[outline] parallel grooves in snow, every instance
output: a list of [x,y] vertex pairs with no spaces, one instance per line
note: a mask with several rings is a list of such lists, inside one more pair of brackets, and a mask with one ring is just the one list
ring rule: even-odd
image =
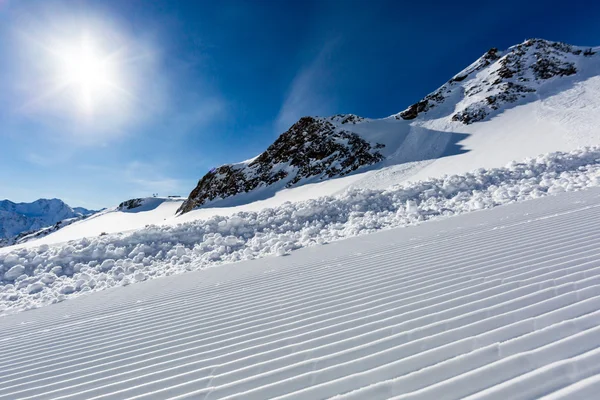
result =
[[0,340],[0,399],[77,399],[81,398],[300,399],[338,398],[359,399],[471,399],[540,398],[582,398],[598,389],[600,366],[600,190],[592,189],[513,205],[298,251],[290,256],[242,263],[166,278],[104,292],[0,319],[3,336]]

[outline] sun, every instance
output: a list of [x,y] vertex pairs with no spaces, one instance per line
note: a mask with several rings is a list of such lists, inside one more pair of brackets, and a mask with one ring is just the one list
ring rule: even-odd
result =
[[142,93],[161,94],[161,81],[146,78],[155,77],[156,55],[155,47],[144,39],[131,36],[112,17],[93,13],[81,15],[51,10],[51,12],[25,18],[14,31],[15,48],[19,49],[15,58],[19,66],[15,86],[19,92],[16,107],[21,113],[46,119],[53,124],[64,124],[64,129],[84,137],[90,137],[100,132],[110,135],[119,135],[150,114],[145,111],[158,103],[154,97],[141,96]]
[[73,54],[66,55],[66,65],[68,77],[69,75],[73,83],[81,86],[81,88],[91,92],[99,89],[104,85],[108,84],[109,80],[107,69],[105,65],[105,61],[96,54],[90,46],[84,46]]
[[114,63],[110,54],[105,54],[87,37],[83,37],[76,45],[62,47],[59,54],[61,77],[64,86],[72,90],[75,96],[75,100],[86,113],[92,113],[118,89],[117,76]]

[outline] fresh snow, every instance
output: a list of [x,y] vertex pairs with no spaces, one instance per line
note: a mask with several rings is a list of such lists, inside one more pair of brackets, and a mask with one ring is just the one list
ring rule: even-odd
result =
[[[420,224],[298,250],[287,257],[271,257],[192,272],[102,292],[0,319],[0,377],[0,399],[268,399],[525,399],[594,399],[599,387],[600,354],[600,188],[589,188]],[[555,191],[574,189],[592,175],[589,161],[599,162],[597,152],[553,156],[501,170],[443,181],[454,186],[455,204],[467,204],[473,198],[492,205],[493,192],[505,200],[532,197],[525,193],[547,194],[549,185]],[[461,184],[478,180],[478,192],[456,190]],[[501,177],[493,191],[485,189],[486,178]],[[409,210],[425,215],[422,205],[409,203]],[[439,197],[444,189],[430,181],[430,189],[440,191]],[[321,229],[328,230],[324,213]],[[304,203],[304,210],[319,203]],[[408,198],[427,202],[414,194]],[[382,200],[382,192],[370,200]],[[368,220],[375,221],[379,214],[375,213]],[[173,234],[165,228],[160,235]],[[367,199],[362,204],[378,204]]]
[[[4,250],[0,255],[0,312],[9,313],[57,302],[86,292],[97,291],[220,264],[252,259],[272,255],[284,255],[296,249],[395,227],[410,225],[434,218],[455,215],[523,200],[533,199],[560,192],[600,186],[600,147],[582,149],[567,153],[553,153],[496,169],[480,169],[468,174],[451,176],[394,187],[384,190],[352,189],[337,197],[326,197],[291,203],[258,211],[245,211],[226,216],[219,215],[175,225],[153,225],[131,232],[79,239],[56,245],[44,245]],[[156,201],[159,206],[168,202]]]

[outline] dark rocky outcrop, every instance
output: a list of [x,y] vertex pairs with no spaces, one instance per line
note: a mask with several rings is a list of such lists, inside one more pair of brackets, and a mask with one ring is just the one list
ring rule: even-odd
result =
[[202,177],[189,196],[187,201],[179,208],[178,213],[185,213],[212,200],[225,198],[284,181],[286,187],[291,187],[306,178],[328,178],[345,175],[361,167],[377,163],[384,158],[379,151],[384,145],[369,143],[358,135],[343,127],[361,122],[365,119],[354,115],[336,115],[328,118],[303,117],[273,143],[268,149],[253,160],[247,163],[223,165],[212,170]]
[[122,211],[125,210],[129,210],[140,207],[143,203],[145,199],[139,198],[134,198],[136,199],[132,199],[122,202],[118,205],[118,209]]
[[428,95],[422,100],[412,105],[406,110],[400,113],[399,115],[402,119],[407,120],[411,120],[416,118],[419,114],[427,111],[438,103],[442,103],[445,99],[443,95],[439,90],[433,93]]

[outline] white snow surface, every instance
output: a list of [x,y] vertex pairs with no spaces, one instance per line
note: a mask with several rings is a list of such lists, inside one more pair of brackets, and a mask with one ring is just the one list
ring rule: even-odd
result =
[[[420,224],[298,250],[287,257],[273,257],[221,266],[105,291],[0,319],[0,399],[309,399],[501,399],[595,399],[600,384],[600,188],[589,188]],[[591,170],[582,160],[598,160],[597,152],[550,156],[495,172],[448,180],[447,190],[430,183],[432,190],[447,191],[463,207],[475,198],[492,205],[495,192],[502,199],[523,197],[582,186]],[[455,188],[479,178],[477,196]],[[432,197],[410,197],[419,202],[406,208],[425,216],[421,203]],[[484,189],[493,176],[499,178],[493,190]],[[373,194],[372,200],[383,199],[383,193]],[[304,203],[305,210],[321,203]],[[323,213],[323,229],[328,227]]]
[[[57,243],[87,237],[133,230],[142,228],[150,224],[160,224],[172,220],[178,207],[182,204],[183,199],[177,198],[143,198],[143,205],[129,210],[116,207],[109,208],[95,214],[82,221],[78,221],[40,239],[25,243],[21,246],[13,246],[12,248],[18,247]],[[0,249],[1,252],[7,249]]]
[[75,240],[60,244],[10,249],[0,253],[0,313],[11,313],[57,302],[80,294],[204,268],[215,265],[276,255],[284,255],[293,250],[395,227],[410,225],[434,218],[450,216],[561,192],[600,186],[600,147],[581,149],[566,153],[553,153],[495,169],[480,169],[468,174],[454,175],[393,187],[385,190],[353,189],[335,197],[329,196],[291,203],[285,203],[277,207],[213,216],[176,225],[155,225],[129,232]]

